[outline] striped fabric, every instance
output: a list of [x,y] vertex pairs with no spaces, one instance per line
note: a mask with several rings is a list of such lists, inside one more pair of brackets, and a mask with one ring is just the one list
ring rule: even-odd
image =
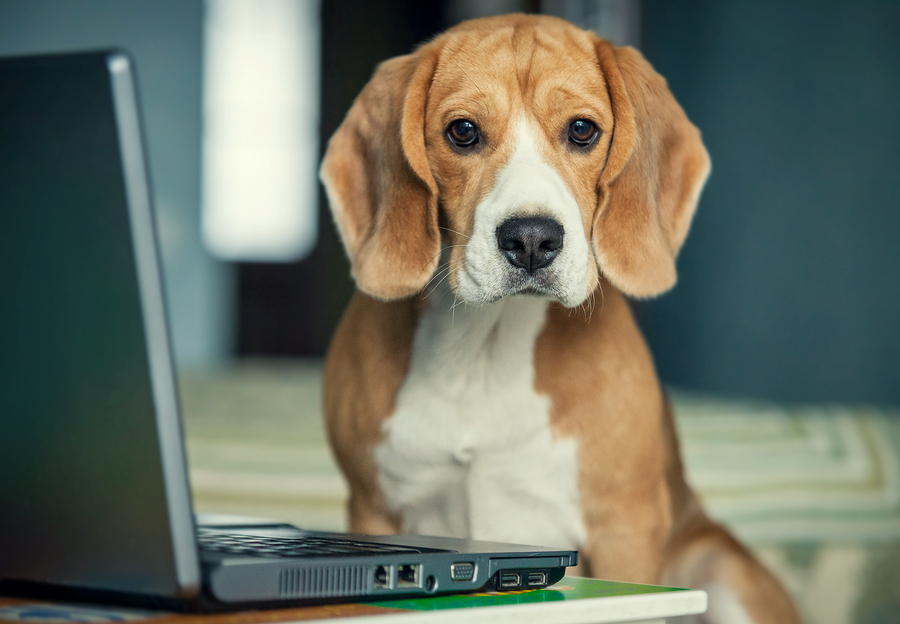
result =
[[[900,621],[900,410],[836,406],[787,407],[748,401],[727,400],[679,391],[672,392],[688,475],[712,515],[729,526],[775,570],[795,596],[810,624],[876,624]],[[329,451],[321,419],[321,367],[319,361],[250,361],[211,373],[184,374],[181,383],[192,485],[197,511],[234,513],[286,519],[306,528],[341,530],[345,527],[344,503],[348,491]]]

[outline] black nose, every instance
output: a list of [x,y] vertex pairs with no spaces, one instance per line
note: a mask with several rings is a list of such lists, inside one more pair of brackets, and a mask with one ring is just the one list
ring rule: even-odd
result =
[[497,230],[498,247],[514,267],[524,268],[529,274],[551,264],[562,248],[563,244],[564,230],[561,224],[554,220],[546,217],[513,217],[501,223]]

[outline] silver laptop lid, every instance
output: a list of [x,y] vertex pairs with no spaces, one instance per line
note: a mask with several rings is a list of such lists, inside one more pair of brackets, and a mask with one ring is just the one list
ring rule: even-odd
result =
[[192,597],[199,592],[200,577],[184,451],[132,66],[123,52],[93,53],[0,59],[0,355],[0,580],[36,582],[172,597]]

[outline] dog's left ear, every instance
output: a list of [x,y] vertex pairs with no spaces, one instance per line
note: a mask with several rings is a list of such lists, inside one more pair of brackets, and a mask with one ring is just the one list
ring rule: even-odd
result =
[[424,140],[424,116],[426,99],[440,51],[438,43],[432,42],[412,54],[391,59],[381,64],[370,81],[357,98],[342,124],[331,138],[321,168],[320,173],[338,229],[352,265],[352,273],[359,289],[380,299],[389,300],[411,295],[421,290],[432,276],[439,260],[440,238],[438,227],[437,188],[428,164]]
[[710,160],[697,128],[691,123],[668,89],[666,82],[638,52],[631,48],[616,48],[602,40],[597,40],[596,47],[599,62],[607,83],[613,109],[614,125],[608,159],[599,181],[599,201],[593,224],[592,242],[600,270],[612,284],[628,295],[640,298],[652,297],[670,289],[676,282],[675,259],[687,234],[704,183],[710,171]]

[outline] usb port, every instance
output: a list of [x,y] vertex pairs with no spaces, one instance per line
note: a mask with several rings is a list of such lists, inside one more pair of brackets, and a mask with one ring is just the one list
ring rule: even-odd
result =
[[500,574],[500,582],[499,584],[500,588],[514,588],[519,587],[521,580],[520,575],[516,573],[509,572],[505,572]]
[[475,571],[475,566],[473,562],[452,563],[450,568],[451,572],[451,577],[453,581],[470,581],[473,579]]
[[543,586],[547,584],[547,578],[546,573],[542,572],[532,572],[527,574],[527,586]]

